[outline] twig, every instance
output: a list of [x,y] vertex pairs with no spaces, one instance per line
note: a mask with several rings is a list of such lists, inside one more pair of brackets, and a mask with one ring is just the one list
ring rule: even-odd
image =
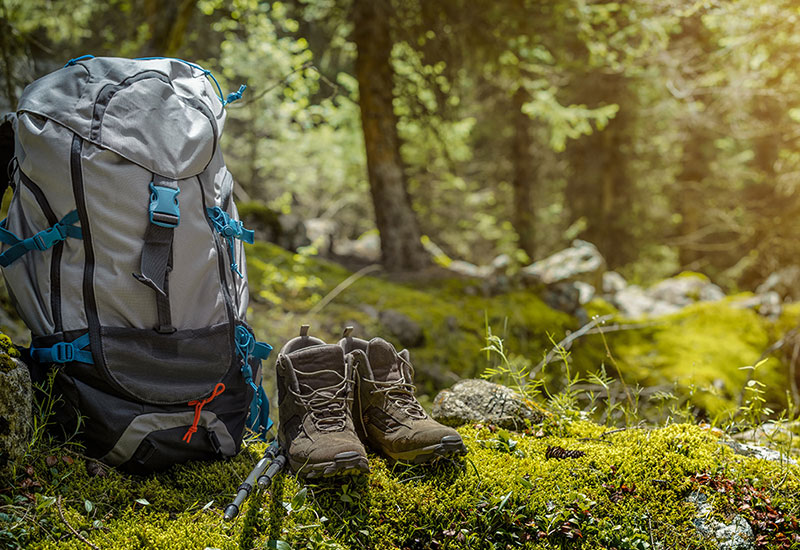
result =
[[654,322],[642,323],[618,324],[593,328],[586,333],[587,335],[594,334],[616,332],[632,330],[636,330],[658,326],[663,326],[669,323],[663,321],[652,321]]
[[253,96],[249,96],[246,100],[231,105],[231,107],[240,108],[255,102],[263,97],[272,90],[285,83],[290,76],[300,71],[311,68],[317,69],[310,60],[286,74],[271,86],[262,90],[257,94]]
[[531,372],[529,377],[534,377],[545,365],[549,364],[552,360],[561,350],[565,349],[574,341],[587,333],[596,326],[613,317],[612,315],[606,315],[604,316],[597,317],[576,331],[568,335],[551,349],[543,359]]
[[604,432],[605,433],[601,434],[601,438],[606,437],[604,436],[609,435],[629,430],[630,429],[645,429],[648,427],[646,426],[637,425],[635,426],[629,426],[616,429]]
[[336,298],[342,292],[362,277],[381,268],[379,264],[371,264],[352,274],[338,285],[310,310],[308,315],[314,315],[322,310],[325,306]]
[[74,535],[82,542],[87,545],[96,550],[100,550],[100,548],[88,540],[82,535],[66,520],[61,503],[62,497],[60,494],[57,499],[57,506],[61,520]]

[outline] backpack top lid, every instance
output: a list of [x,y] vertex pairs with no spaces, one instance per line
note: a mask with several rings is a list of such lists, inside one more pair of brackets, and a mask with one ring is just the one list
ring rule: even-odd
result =
[[207,71],[177,59],[145,59],[101,58],[82,59],[37,80],[25,88],[19,103],[18,114],[29,113],[50,119],[68,128],[86,140],[114,152],[154,173],[176,180],[192,177],[204,171],[211,160],[224,125],[225,111],[223,104],[206,77]]

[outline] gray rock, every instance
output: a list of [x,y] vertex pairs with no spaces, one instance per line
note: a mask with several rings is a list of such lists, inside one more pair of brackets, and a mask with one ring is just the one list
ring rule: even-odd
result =
[[696,529],[703,537],[715,539],[720,550],[750,550],[755,548],[755,538],[751,526],[741,515],[735,515],[730,523],[724,523],[710,516],[713,510],[712,505],[704,494],[696,491],[691,493],[686,500],[697,507],[697,513],[693,521]]
[[628,285],[624,277],[615,271],[608,271],[602,274],[602,291],[606,294],[612,295],[625,289]]
[[305,232],[308,238],[317,249],[324,253],[331,251],[333,239],[338,230],[338,224],[334,220],[325,218],[313,218],[304,221]]
[[508,429],[522,429],[529,423],[539,423],[542,419],[541,413],[529,406],[519,394],[510,388],[481,379],[468,379],[459,381],[450,389],[442,390],[434,399],[432,414],[433,418],[446,425],[457,426],[468,423],[483,423],[492,424]]
[[698,301],[716,301],[725,297],[724,292],[716,285],[701,276],[683,275],[683,276],[666,279],[646,290],[636,285],[630,285],[609,296],[611,303],[620,310],[621,314],[627,317],[636,318],[647,316],[656,317],[674,313],[685,307]]
[[776,292],[780,297],[784,298],[788,297],[795,300],[800,299],[800,266],[792,265],[780,269],[769,275],[765,281],[756,289],[756,294],[765,294],[769,292]]
[[354,240],[343,240],[335,242],[334,251],[337,255],[350,256],[370,262],[380,262],[381,254],[380,236],[375,232],[369,232]]
[[606,264],[604,258],[593,244],[580,240],[575,240],[570,247],[526,267],[521,270],[522,279],[528,283],[549,285],[564,281],[582,281],[597,287],[602,285],[602,274],[605,270]]
[[448,264],[447,269],[454,272],[467,277],[480,278],[484,278],[491,274],[492,268],[489,266],[478,266],[469,262],[458,260],[453,260]]
[[27,453],[32,433],[32,388],[31,381],[27,367],[19,360],[2,353],[0,357],[0,477],[7,475],[15,463],[19,462]]
[[654,299],[682,307],[698,301],[709,300],[718,300],[725,297],[724,291],[703,277],[694,275],[683,275],[683,276],[666,279],[651,287],[647,292]]
[[401,312],[393,310],[383,310],[378,315],[378,319],[381,324],[405,346],[410,348],[423,346],[425,342],[425,335],[420,325]]
[[659,316],[674,313],[680,310],[681,306],[658,300],[654,298],[642,288],[636,285],[631,285],[616,293],[611,299],[611,302],[620,312],[624,316],[632,318],[637,318],[647,316]]
[[296,250],[300,247],[310,245],[311,241],[308,237],[305,224],[301,218],[295,214],[279,214],[277,219],[280,229],[280,234],[275,243],[288,250]]
[[777,440],[788,441],[798,436],[795,434],[800,434],[800,421],[779,423],[769,422],[763,424],[755,428],[733,435],[733,438],[738,441],[761,446],[772,446]]
[[742,309],[753,309],[760,314],[771,319],[776,319],[782,314],[782,306],[781,299],[777,292],[773,291],[768,292],[751,296],[737,297],[733,298],[729,303],[731,307]]
[[732,449],[736,454],[769,461],[778,462],[784,462],[790,464],[797,465],[797,461],[780,452],[763,446],[746,444],[735,440],[725,440],[720,443]]
[[495,273],[504,272],[512,263],[511,257],[507,254],[501,254],[494,258],[490,265],[492,269]]
[[594,297],[596,292],[595,287],[587,283],[581,281],[577,281],[572,283],[578,292],[578,300],[579,304],[584,305],[591,301]]

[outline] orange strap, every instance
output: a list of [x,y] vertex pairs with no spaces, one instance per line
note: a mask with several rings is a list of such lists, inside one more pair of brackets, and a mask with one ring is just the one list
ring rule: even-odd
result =
[[183,438],[186,443],[190,443],[192,436],[197,430],[198,424],[200,419],[202,408],[216,397],[225,391],[225,385],[219,382],[210,396],[202,400],[195,400],[188,402],[188,406],[195,406],[195,411],[193,423]]

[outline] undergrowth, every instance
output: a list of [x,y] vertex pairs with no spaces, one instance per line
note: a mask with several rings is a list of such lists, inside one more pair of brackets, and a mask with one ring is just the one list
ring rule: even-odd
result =
[[[489,336],[487,350],[501,359],[490,375],[509,376],[521,392],[547,410],[543,422],[514,433],[489,425],[470,425],[459,428],[470,453],[465,457],[421,465],[394,463],[370,454],[371,474],[304,482],[289,475],[280,475],[267,493],[250,496],[236,522],[223,521],[223,509],[266,447],[253,442],[233,460],[177,465],[165,473],[145,477],[126,475],[83,457],[75,444],[60,444],[41,431],[13,483],[0,494],[0,548],[65,549],[104,548],[193,549],[207,547],[225,549],[422,549],[593,548],[653,550],[657,548],[716,549],[718,541],[704,537],[695,527],[696,507],[687,497],[700,491],[714,501],[714,516],[726,523],[737,513],[753,526],[756,548],[799,548],[797,496],[800,492],[800,467],[785,462],[768,462],[738,455],[720,443],[720,430],[686,423],[678,413],[671,414],[661,427],[634,423],[635,409],[620,415],[600,413],[596,400],[580,401],[582,376],[567,370],[564,387],[556,388],[543,380],[548,370],[569,369],[568,350],[557,350],[558,362],[536,370],[510,357],[501,339]],[[37,412],[43,423],[51,412],[44,407]],[[634,407],[634,399],[619,407]],[[626,421],[614,428],[613,419]],[[591,420],[597,414],[605,424]]]

